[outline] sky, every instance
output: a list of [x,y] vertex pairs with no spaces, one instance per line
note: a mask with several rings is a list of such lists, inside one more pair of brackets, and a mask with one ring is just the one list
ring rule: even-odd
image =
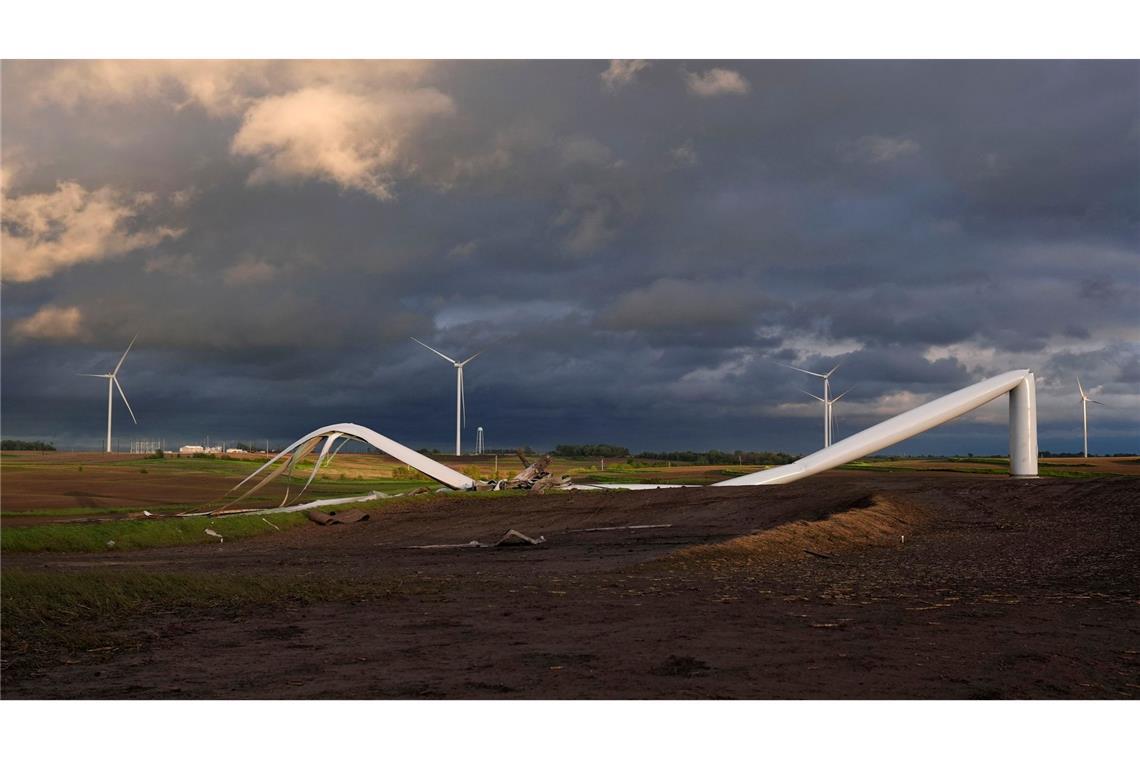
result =
[[[780,364],[835,372],[839,438],[982,378],[1020,367],[1037,372],[1041,448],[1079,451],[1082,413],[1075,378],[1103,405],[1089,408],[1092,452],[1140,451],[1140,64],[1134,61],[668,61],[3,61],[2,70],[3,239],[0,248],[0,424],[4,437],[49,440],[64,448],[98,448],[105,432],[105,383],[76,374],[109,372],[134,334],[139,337],[119,376],[139,423],[115,400],[116,438],[164,438],[169,446],[213,440],[290,442],[322,424],[356,421],[411,446],[449,448],[454,440],[454,369],[409,339],[413,337],[459,359],[483,351],[466,369],[467,449],[481,424],[488,448],[605,442],[640,450],[692,449],[813,451],[822,441],[821,384]],[[892,449],[893,453],[998,453],[1007,450],[1006,406],[999,401]]]

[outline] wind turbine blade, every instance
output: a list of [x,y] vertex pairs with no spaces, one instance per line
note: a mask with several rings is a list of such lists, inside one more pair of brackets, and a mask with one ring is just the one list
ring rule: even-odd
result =
[[1079,391],[1082,398],[1087,398],[1087,394],[1086,394],[1080,381],[1078,376],[1076,379]]
[[821,402],[826,403],[824,399],[809,392],[799,389],[803,393]]
[[1087,400],[1095,404],[1101,405],[1104,406],[1108,406],[1102,402],[1089,398]]
[[413,337],[411,339],[420,345],[429,350],[455,365],[455,360],[417,339]]
[[137,420],[121,386],[116,376],[112,375],[111,378],[119,392],[131,415],[133,421],[137,426]]
[[822,378],[827,376],[814,372],[790,365],[785,364],[781,363],[776,363],[781,366],[795,370],[806,374]]
[[832,403],[833,403],[839,400],[849,393],[852,389],[849,388],[849,389],[845,391],[841,394],[837,396],[832,399]]
[[466,426],[466,409],[464,383],[460,375],[459,385],[460,395],[460,404],[462,416],[462,425],[464,429]]
[[107,378],[112,377],[112,375],[106,374],[99,374],[81,373],[77,373],[78,376],[83,376],[103,378]]
[[482,351],[479,351],[466,359],[459,364],[465,365],[474,359],[482,353]]
[[120,359],[112,373],[112,375],[116,374],[122,365],[127,355],[133,346],[133,344],[137,339],[138,335],[137,332],[130,342],[126,350]]

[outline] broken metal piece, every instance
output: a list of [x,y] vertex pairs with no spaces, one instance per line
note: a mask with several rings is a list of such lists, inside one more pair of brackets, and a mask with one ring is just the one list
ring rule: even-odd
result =
[[352,509],[340,513],[334,512],[327,513],[316,509],[312,509],[305,513],[308,519],[321,525],[342,524],[347,524],[369,520],[369,514],[359,509]]
[[491,546],[498,547],[519,547],[536,546],[545,543],[546,539],[543,535],[536,539],[532,538],[513,529],[510,529],[496,542]]

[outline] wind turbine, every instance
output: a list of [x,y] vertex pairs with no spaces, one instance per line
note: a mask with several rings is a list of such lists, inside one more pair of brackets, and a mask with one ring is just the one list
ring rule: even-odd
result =
[[456,422],[456,456],[461,456],[461,431],[465,424],[465,404],[463,380],[463,367],[482,353],[481,351],[460,362],[453,359],[413,337],[412,340],[431,351],[452,364],[457,370]]
[[137,333],[132,339],[126,350],[110,374],[98,374],[78,373],[82,376],[105,378],[108,380],[107,423],[106,446],[105,451],[110,454],[112,450],[112,404],[113,398],[112,385],[117,388],[136,426],[137,421],[123,390],[117,379],[117,374],[137,337]]
[[824,396],[820,400],[824,402],[824,448],[831,446],[831,418],[830,377],[839,367],[841,363],[835,365],[832,369],[825,373],[818,373],[790,365],[784,364],[779,365],[807,374],[818,377],[823,379],[824,391]]
[[850,388],[834,398],[826,400],[807,391],[800,391],[807,395],[825,404],[825,418],[827,419],[829,427],[825,436],[825,447],[830,446],[834,440],[836,428],[833,408],[835,404],[852,390]]
[[1105,405],[1103,403],[1090,398],[1083,388],[1077,376],[1077,384],[1082,400],[1083,434],[1084,447],[1083,452],[1085,458],[1088,458],[1088,436],[1087,413],[1087,403],[1090,402],[1101,405]]

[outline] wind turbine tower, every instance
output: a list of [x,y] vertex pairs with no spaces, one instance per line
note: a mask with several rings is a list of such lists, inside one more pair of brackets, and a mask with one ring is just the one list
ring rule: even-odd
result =
[[825,435],[825,447],[829,447],[835,440],[836,425],[833,407],[840,399],[849,393],[851,389],[849,389],[838,396],[834,398],[826,400],[807,391],[800,391],[815,399],[824,403],[825,407],[825,418],[829,427]]
[[1104,405],[1103,403],[1090,398],[1082,387],[1078,376],[1077,383],[1082,401],[1083,433],[1083,454],[1086,459],[1088,456],[1088,435],[1087,412],[1087,404],[1090,402],[1100,405]]
[[136,426],[137,421],[121,386],[117,378],[117,374],[137,337],[137,333],[129,344],[126,350],[110,374],[98,374],[78,373],[82,376],[98,377],[108,379],[107,420],[106,443],[105,452],[112,453],[112,413],[113,391],[112,387],[117,388]]
[[839,368],[840,364],[835,365],[832,369],[825,373],[820,373],[814,372],[790,365],[781,364],[781,366],[823,379],[823,397],[821,400],[824,404],[824,446],[825,448],[831,445],[831,432],[832,428],[831,417],[832,410],[830,392],[830,376]]
[[456,456],[461,456],[461,435],[462,429],[465,425],[465,407],[463,377],[464,366],[481,354],[481,350],[462,361],[457,361],[413,337],[412,340],[449,362],[455,367],[457,374],[456,407],[456,435],[455,452]]

